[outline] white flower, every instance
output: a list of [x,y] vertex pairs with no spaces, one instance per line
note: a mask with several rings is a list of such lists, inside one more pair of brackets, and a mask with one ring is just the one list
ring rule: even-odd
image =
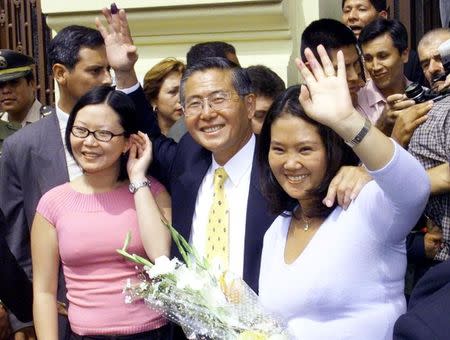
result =
[[147,272],[150,278],[155,278],[161,275],[170,274],[168,273],[173,273],[175,269],[177,264],[177,260],[175,259],[169,260],[169,258],[165,256],[161,256],[157,258],[156,257],[154,266],[153,266],[147,270]]
[[182,289],[189,288],[193,290],[198,291],[202,290],[204,286],[204,282],[203,278],[199,275],[192,269],[190,269],[183,265],[183,266],[179,267],[175,274],[176,276],[176,284],[178,289]]

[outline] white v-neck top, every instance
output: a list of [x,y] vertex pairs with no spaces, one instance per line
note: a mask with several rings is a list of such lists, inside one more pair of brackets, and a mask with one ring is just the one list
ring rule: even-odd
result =
[[290,264],[285,264],[284,253],[291,217],[280,215],[265,234],[259,284],[261,301],[267,308],[287,319],[291,333],[299,339],[358,339],[371,340],[392,339],[393,326],[397,318],[407,310],[403,293],[406,264],[405,238],[422,212],[428,197],[430,187],[428,178],[422,166],[402,148],[397,146],[392,160],[384,168],[371,173],[375,180],[368,183],[346,211],[338,207],[331,213],[296,260]]

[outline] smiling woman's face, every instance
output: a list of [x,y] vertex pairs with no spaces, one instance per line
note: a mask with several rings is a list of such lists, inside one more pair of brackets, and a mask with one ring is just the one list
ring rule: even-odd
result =
[[[93,134],[89,134],[86,138],[80,138],[71,133],[70,140],[72,150],[74,158],[86,174],[94,174],[94,173],[107,175],[110,171],[118,174],[120,165],[120,156],[129,149],[128,139],[122,135],[113,137],[109,142],[100,141],[94,138]],[[115,135],[123,134],[124,130],[120,123],[119,115],[108,105],[104,104],[97,104],[93,105],[88,105],[79,110],[74,122],[74,126],[88,129],[89,131],[103,130],[111,132]]]
[[311,200],[310,192],[318,187],[322,182],[326,172],[327,164],[326,150],[318,131],[317,127],[296,116],[287,113],[282,115],[274,121],[271,127],[271,139],[268,159],[270,167],[276,179],[285,192],[291,197],[298,200],[301,204],[302,200]]

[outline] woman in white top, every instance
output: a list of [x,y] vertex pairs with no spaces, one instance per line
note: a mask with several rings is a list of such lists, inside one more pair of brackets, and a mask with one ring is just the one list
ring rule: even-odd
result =
[[[298,59],[297,64],[307,86],[292,87],[276,100],[265,121],[261,135],[259,156],[262,167],[264,188],[279,215],[265,235],[261,264],[259,291],[263,304],[269,309],[285,317],[293,336],[300,339],[392,339],[393,324],[406,308],[403,292],[406,263],[405,238],[425,207],[430,187],[426,173],[418,161],[374,127],[353,108],[346,81],[345,64],[342,53],[338,52],[338,67],[337,74],[323,47],[319,45],[320,65],[309,48],[305,53],[310,70]],[[329,184],[339,168],[348,161],[348,152],[343,141],[347,141],[375,180],[366,185],[347,210],[322,202]]]

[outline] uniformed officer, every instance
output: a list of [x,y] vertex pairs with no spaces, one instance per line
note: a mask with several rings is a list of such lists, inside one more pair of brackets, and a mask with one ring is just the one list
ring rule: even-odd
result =
[[35,83],[33,73],[34,60],[30,57],[14,51],[6,49],[0,49],[0,107],[2,112],[0,112],[0,156],[3,140],[25,125],[36,121],[45,115],[45,110],[42,110],[42,106],[40,102],[35,99]]

